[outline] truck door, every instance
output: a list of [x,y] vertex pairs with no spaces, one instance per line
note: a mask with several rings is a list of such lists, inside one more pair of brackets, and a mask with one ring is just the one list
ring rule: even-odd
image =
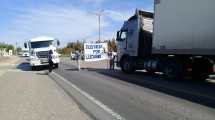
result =
[[118,31],[117,34],[118,48],[120,50],[127,50],[128,45],[126,44],[128,44],[127,37],[127,33],[128,35],[127,30],[120,30],[122,31]]

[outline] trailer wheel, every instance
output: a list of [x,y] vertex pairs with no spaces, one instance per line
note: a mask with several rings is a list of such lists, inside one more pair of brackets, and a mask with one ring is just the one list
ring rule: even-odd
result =
[[134,62],[130,57],[126,57],[122,59],[121,64],[121,68],[123,72],[127,73],[131,73],[135,72]]
[[175,79],[180,80],[178,79],[183,79],[184,75],[184,73],[183,64],[178,61],[174,60],[167,60],[167,61],[164,66],[163,71],[164,74],[166,78],[171,79]]
[[209,78],[209,76],[211,72],[210,70],[214,69],[213,68],[213,64],[210,60],[203,58],[195,58],[193,62],[192,75],[192,79],[196,81],[204,81]]

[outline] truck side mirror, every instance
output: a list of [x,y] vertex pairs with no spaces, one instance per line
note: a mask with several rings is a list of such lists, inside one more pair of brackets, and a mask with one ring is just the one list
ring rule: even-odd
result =
[[27,48],[27,43],[24,43],[24,48]]
[[120,41],[120,32],[122,31],[117,31],[117,36],[116,40],[119,41]]
[[61,41],[57,40],[57,46],[60,46],[60,42]]

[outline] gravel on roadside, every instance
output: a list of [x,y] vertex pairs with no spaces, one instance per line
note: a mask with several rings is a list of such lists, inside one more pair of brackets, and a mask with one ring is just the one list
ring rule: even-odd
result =
[[4,57],[0,56],[0,65],[12,65],[16,63],[17,63],[17,62],[19,59],[19,57],[15,56]]

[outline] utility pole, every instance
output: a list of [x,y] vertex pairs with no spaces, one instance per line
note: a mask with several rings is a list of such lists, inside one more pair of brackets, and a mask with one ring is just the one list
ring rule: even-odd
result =
[[98,17],[99,21],[98,19],[99,23],[99,43],[101,40],[101,14],[99,14]]
[[101,41],[101,16],[103,15],[104,11],[105,10],[99,10],[101,11],[94,13],[98,16],[98,20],[99,34],[99,39],[98,39],[100,43]]
[[14,51],[16,55],[18,55],[17,51],[18,43],[16,41],[15,50]]

